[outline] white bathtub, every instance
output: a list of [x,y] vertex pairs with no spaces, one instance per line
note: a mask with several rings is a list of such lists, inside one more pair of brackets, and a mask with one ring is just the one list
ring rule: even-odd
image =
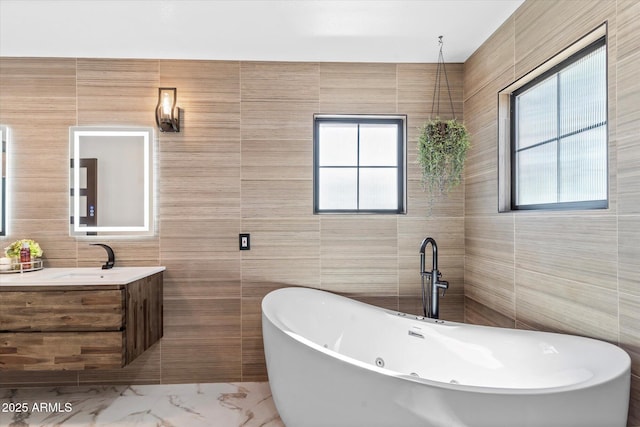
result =
[[532,427],[622,427],[626,425],[630,385],[630,357],[618,347],[601,341],[568,335],[470,325],[424,319],[375,307],[329,293],[305,288],[287,288],[271,292],[262,300],[262,321],[265,352],[270,384],[276,406],[284,423],[289,427],[410,427]]

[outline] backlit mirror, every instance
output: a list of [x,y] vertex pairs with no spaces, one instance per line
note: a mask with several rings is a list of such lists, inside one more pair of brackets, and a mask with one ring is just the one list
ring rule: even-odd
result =
[[0,236],[7,235],[7,200],[8,196],[7,187],[7,153],[9,142],[9,131],[7,127],[0,125],[0,147],[1,151],[0,166]]
[[153,234],[153,128],[120,128],[70,127],[71,172],[70,177],[70,233],[75,236],[98,235],[142,235]]

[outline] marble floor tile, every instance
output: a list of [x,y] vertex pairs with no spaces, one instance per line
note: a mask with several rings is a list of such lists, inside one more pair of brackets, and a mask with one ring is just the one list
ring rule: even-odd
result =
[[4,389],[0,388],[0,427],[184,427],[284,427],[274,405],[268,383],[216,383],[212,384],[185,384],[118,386],[94,386]]

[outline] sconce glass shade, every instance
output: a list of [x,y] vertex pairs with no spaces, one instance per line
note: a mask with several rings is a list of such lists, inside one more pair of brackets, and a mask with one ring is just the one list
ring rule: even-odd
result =
[[176,104],[177,100],[177,88],[159,88],[158,103],[156,109],[156,122],[159,128],[163,132],[180,132],[179,123],[179,109]]

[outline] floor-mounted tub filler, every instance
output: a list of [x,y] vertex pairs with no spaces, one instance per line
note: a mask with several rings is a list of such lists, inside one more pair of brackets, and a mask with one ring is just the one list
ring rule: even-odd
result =
[[382,309],[326,292],[303,288],[287,288],[271,292],[262,301],[262,320],[265,352],[270,384],[276,406],[284,423],[290,427],[411,427],[605,427],[625,427],[627,418],[630,386],[630,358],[623,350],[606,342],[569,335],[479,326],[424,318]]

